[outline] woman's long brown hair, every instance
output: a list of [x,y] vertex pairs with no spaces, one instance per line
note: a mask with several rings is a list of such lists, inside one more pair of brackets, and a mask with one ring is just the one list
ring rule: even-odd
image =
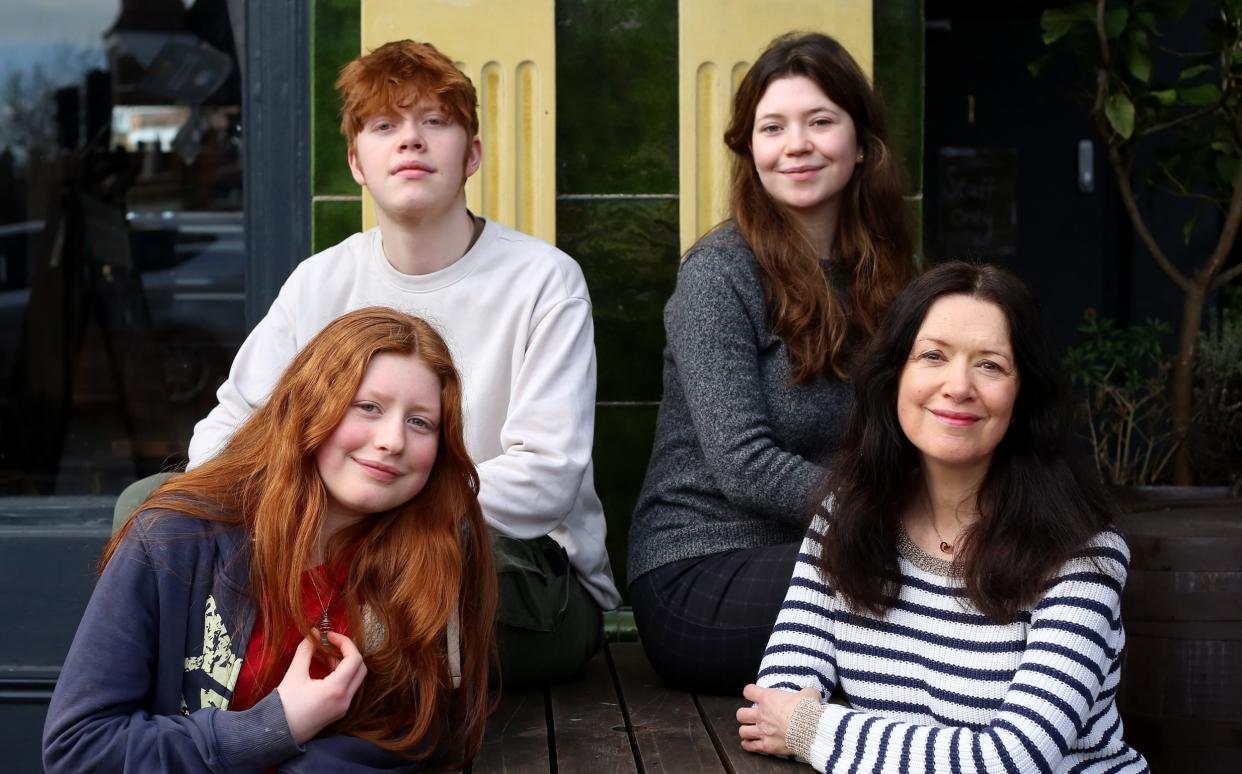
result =
[[[882,103],[849,53],[833,39],[821,34],[791,34],[775,39],[747,72],[737,92],[725,141],[734,155],[730,206],[732,217],[763,271],[769,320],[775,333],[785,341],[791,362],[791,381],[807,382],[828,368],[844,378],[851,351],[874,332],[885,309],[915,274],[913,244],[902,196],[904,175],[889,145]],[[751,143],[757,105],[773,79],[805,75],[851,116],[864,157],[843,192],[832,259],[849,279],[848,298],[831,285],[810,242],[790,216],[764,189],[753,159]]]
[[[461,383],[443,339],[423,320],[383,307],[370,307],[346,314],[329,325],[293,359],[268,400],[236,433],[216,457],[162,485],[138,510],[163,509],[244,528],[251,535],[250,584],[272,652],[290,651],[295,643],[284,641],[286,631],[311,629],[301,601],[302,573],[310,564],[323,529],[326,492],[313,457],[344,416],[372,358],[380,352],[415,356],[440,378],[441,393],[440,448],[424,489],[408,503],[340,530],[324,551],[330,567],[349,561],[345,591],[351,631],[369,670],[345,717],[329,728],[420,759],[434,752],[456,763],[467,762],[480,745],[488,709],[488,668],[495,655],[496,575],[491,545],[478,502],[479,477],[464,445]],[[447,626],[454,610],[460,613],[461,683],[455,689],[446,658]],[[132,517],[107,545],[100,567],[106,564],[134,521]],[[262,675],[262,684],[274,684],[280,675]]]

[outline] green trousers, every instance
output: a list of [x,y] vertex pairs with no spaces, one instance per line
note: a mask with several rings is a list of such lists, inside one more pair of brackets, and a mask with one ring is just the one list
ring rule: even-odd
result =
[[[548,536],[525,541],[508,537],[489,528],[496,559],[498,575],[498,635],[501,679],[505,687],[533,686],[575,677],[602,645],[602,611],[578,579],[563,548]],[[114,511],[113,530],[117,529],[148,496],[174,473],[161,473],[141,479],[127,487],[118,498]]]

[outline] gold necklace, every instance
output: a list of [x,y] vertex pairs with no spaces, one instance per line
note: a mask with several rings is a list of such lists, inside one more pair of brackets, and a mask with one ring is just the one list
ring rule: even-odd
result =
[[929,520],[937,537],[940,539],[939,548],[942,553],[949,554],[953,554],[955,549],[954,545],[947,542],[943,537],[939,531],[935,521],[934,514],[929,519]]

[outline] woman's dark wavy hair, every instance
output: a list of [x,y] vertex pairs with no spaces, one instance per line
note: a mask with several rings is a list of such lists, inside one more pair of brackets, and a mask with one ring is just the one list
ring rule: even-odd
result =
[[954,563],[964,579],[966,595],[978,610],[997,622],[1012,622],[1020,610],[1036,601],[1053,574],[1093,536],[1113,523],[1113,504],[1096,477],[1071,460],[1063,408],[1061,370],[1047,339],[1038,305],[1021,281],[997,267],[954,262],[937,266],[920,276],[896,299],[860,359],[852,376],[855,402],[841,449],[820,495],[833,498],[830,530],[822,537],[822,568],[828,580],[853,608],[882,614],[897,594],[900,580],[896,547],[903,511],[918,492],[920,455],[901,428],[896,411],[899,383],[918,331],[934,301],[947,296],[964,295],[997,305],[1007,320],[1019,383],[1011,424],[993,454],[991,464],[977,494],[980,517],[961,537]]
[[[766,305],[772,330],[785,341],[789,353],[792,383],[806,382],[828,371],[844,377],[858,343],[872,334],[889,303],[914,275],[913,242],[902,194],[906,187],[903,170],[888,140],[884,105],[853,58],[836,40],[818,33],[792,33],[776,38],[748,70],[734,98],[731,119],[723,139],[733,155],[730,209],[740,234],[750,246],[763,273]],[[833,257],[849,280],[848,294],[833,288],[825,276],[820,258],[788,212],[769,196],[756,169],[751,147],[757,105],[773,80],[797,76],[807,77],[851,117],[863,157],[842,194]]]

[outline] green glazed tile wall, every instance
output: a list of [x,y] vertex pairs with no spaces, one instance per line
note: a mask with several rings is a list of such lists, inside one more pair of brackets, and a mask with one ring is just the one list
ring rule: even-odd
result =
[[630,521],[650,456],[653,441],[657,407],[653,405],[602,405],[597,408],[594,453],[595,484],[608,520],[607,546],[615,579],[624,596],[628,580],[626,570],[626,551]]
[[356,200],[318,200],[312,202],[312,251],[316,253],[336,244],[359,230],[361,219],[361,202]]
[[678,259],[677,200],[671,199],[560,201],[558,208],[558,245],[578,260],[586,276],[593,303],[598,364],[598,400],[603,401],[659,401],[661,393],[661,362],[664,339],[662,309],[675,284]]
[[606,193],[675,193],[677,189],[677,0],[560,0],[556,3],[557,111],[557,190],[559,194]]
[[311,30],[312,190],[315,195],[359,195],[359,188],[350,175],[346,162],[346,143],[339,130],[340,118],[340,99],[334,87],[340,68],[358,54],[360,49],[361,0],[313,0],[311,12]]
[[876,88],[886,101],[891,124],[890,130],[896,150],[905,164],[910,185],[909,204],[916,237],[916,251],[921,253],[924,102],[924,0],[873,0],[874,78]]
[[627,541],[630,519],[650,455],[661,388],[663,338],[662,309],[675,284],[678,257],[677,0],[559,0],[556,4],[558,245],[581,263],[592,295],[599,369],[595,445],[595,482],[608,519],[608,548],[616,579],[624,595]]

